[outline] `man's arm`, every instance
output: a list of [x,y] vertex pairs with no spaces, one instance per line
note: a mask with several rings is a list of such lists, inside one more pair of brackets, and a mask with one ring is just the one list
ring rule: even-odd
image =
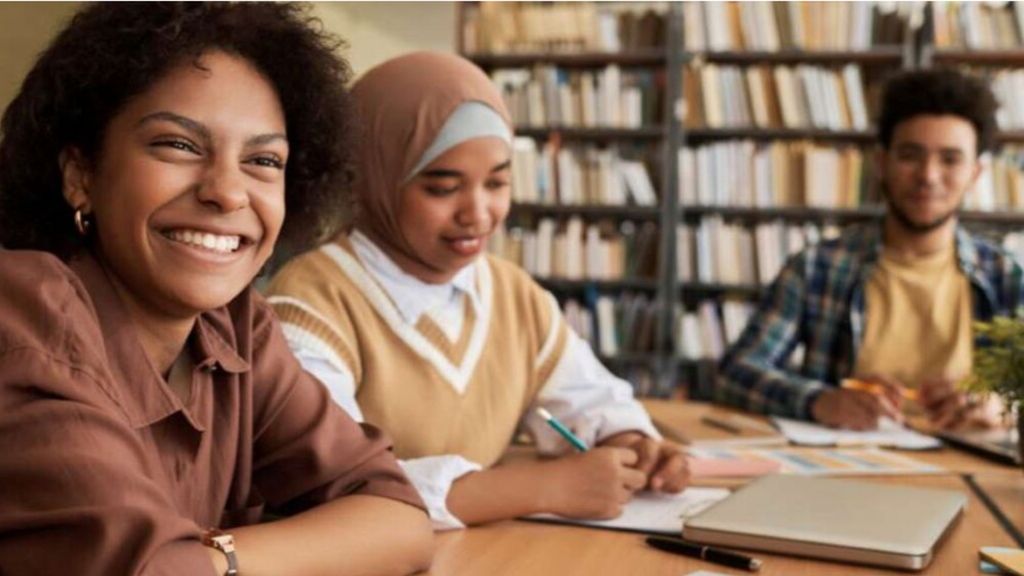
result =
[[754,412],[807,419],[811,417],[811,405],[820,393],[829,387],[823,382],[810,379],[785,369],[784,364],[799,341],[803,326],[805,300],[808,296],[806,281],[807,253],[803,252],[790,259],[761,301],[740,337],[727,351],[720,363],[719,374],[714,386],[714,400]]

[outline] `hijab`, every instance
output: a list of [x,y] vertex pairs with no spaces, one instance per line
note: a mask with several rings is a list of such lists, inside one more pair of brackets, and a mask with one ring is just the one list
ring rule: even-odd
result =
[[355,226],[376,242],[420,262],[398,225],[397,213],[402,186],[435,159],[457,144],[478,137],[499,136],[511,146],[512,131],[510,118],[498,90],[484,72],[467,60],[453,54],[434,52],[416,52],[389,60],[369,70],[354,84],[351,92],[363,129],[356,156],[356,178],[353,186],[356,205]]

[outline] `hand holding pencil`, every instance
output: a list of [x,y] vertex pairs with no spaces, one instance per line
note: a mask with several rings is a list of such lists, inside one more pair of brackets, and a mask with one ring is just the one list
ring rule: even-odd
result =
[[840,387],[823,391],[811,406],[812,417],[817,421],[831,427],[859,430],[877,429],[879,417],[886,416],[898,422],[903,422],[902,404],[907,393],[911,391],[894,379],[879,375],[867,375],[843,380]]

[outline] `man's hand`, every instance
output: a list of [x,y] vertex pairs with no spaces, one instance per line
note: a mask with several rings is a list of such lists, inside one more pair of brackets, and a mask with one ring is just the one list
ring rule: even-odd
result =
[[998,400],[990,399],[985,401],[958,390],[953,380],[944,378],[923,380],[919,388],[921,405],[926,411],[932,424],[939,429],[951,429],[965,427],[991,428],[1000,425],[1000,406]]
[[675,493],[682,491],[688,483],[690,474],[684,451],[681,447],[671,442],[655,440],[640,433],[631,431],[617,434],[602,441],[600,446],[613,446],[631,449],[637,456],[637,462],[632,466],[644,473],[647,480],[644,488],[656,491]]
[[877,375],[857,376],[856,380],[870,384],[881,392],[837,388],[823,391],[816,399],[811,407],[811,415],[814,420],[831,427],[858,430],[869,430],[877,428],[879,417],[886,416],[898,422],[904,421],[901,409],[902,398],[899,391],[902,385],[893,379]]

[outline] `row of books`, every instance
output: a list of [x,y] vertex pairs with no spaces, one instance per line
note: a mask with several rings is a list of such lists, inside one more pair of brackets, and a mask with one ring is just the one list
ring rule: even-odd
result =
[[523,227],[513,224],[492,234],[488,244],[490,251],[518,264],[534,277],[571,280],[616,280],[626,278],[656,278],[657,272],[659,234],[658,227],[652,221],[637,225],[631,221],[625,221],[616,226],[610,222],[586,224],[580,217],[572,217],[562,222],[549,218],[540,218],[534,227]]
[[889,2],[747,2],[687,2],[683,4],[684,24],[684,47],[691,51],[734,51],[741,50],[774,51],[785,49],[810,50],[867,50],[874,46],[901,44],[906,37],[911,7],[895,5]]
[[765,285],[771,282],[781,269],[788,257],[825,238],[835,238],[841,231],[834,225],[796,224],[779,221],[762,222],[749,226],[724,221],[720,216],[706,216],[696,225],[688,224],[677,225],[676,246],[676,262],[677,276],[680,281],[745,285]]
[[744,66],[695,63],[683,69],[683,81],[685,125],[689,127],[725,128],[730,127],[789,128],[812,128],[832,130],[866,130],[870,128],[871,112],[868,107],[861,71],[857,64],[849,64],[839,67],[827,67],[804,64],[794,66],[782,65],[772,66],[762,65]]
[[675,315],[675,340],[677,355],[688,360],[717,360],[721,358],[726,347],[736,341],[753,313],[755,307],[747,302],[728,300],[718,303],[709,299],[700,303],[696,310],[684,310],[677,307]]
[[1017,130],[1024,129],[1024,105],[1021,101],[1020,95],[1024,92],[1024,71],[1020,70],[1003,69],[992,71],[990,79],[992,89],[1000,105],[996,112],[996,119],[998,127],[1002,130]]
[[946,48],[985,50],[1014,49],[1019,48],[1024,41],[1024,6],[1019,2],[954,2],[938,1],[931,3],[933,19],[933,40],[936,47],[941,49]]
[[610,357],[625,353],[649,352],[654,348],[657,317],[661,306],[644,294],[625,292],[615,297],[604,295],[597,295],[582,301],[572,298],[566,300],[562,306],[564,316],[567,322],[581,338],[589,343],[598,354]]
[[514,202],[560,205],[656,206],[658,197],[648,166],[654,151],[633,148],[630,152],[633,158],[624,158],[618,146],[599,147],[594,145],[563,145],[556,139],[550,139],[539,147],[535,139],[527,137],[516,137],[513,144],[512,179],[512,198]]
[[853,207],[872,202],[877,195],[872,186],[873,163],[865,158],[865,151],[855,146],[819,144],[808,141],[776,141],[768,143],[758,143],[751,140],[729,140],[696,147],[685,147],[678,150],[679,180],[678,194],[681,205],[736,206],[741,207],[802,206],[832,208]]
[[578,2],[535,3],[517,2],[482,2],[477,5],[464,6],[462,50],[468,53],[488,53],[571,52],[641,50],[665,46],[667,27],[667,10],[664,4],[639,3],[635,6]]
[[532,68],[504,68],[493,71],[490,76],[500,91],[516,125],[539,127],[593,127],[638,128],[660,122],[665,81],[664,71],[640,70],[623,71],[618,65],[610,65],[598,70],[569,70],[549,65],[539,65]]
[[966,210],[987,211],[1024,211],[1024,148],[1017,146],[1004,146],[997,154],[982,157],[987,166],[982,172],[972,191],[965,195],[963,206]]

